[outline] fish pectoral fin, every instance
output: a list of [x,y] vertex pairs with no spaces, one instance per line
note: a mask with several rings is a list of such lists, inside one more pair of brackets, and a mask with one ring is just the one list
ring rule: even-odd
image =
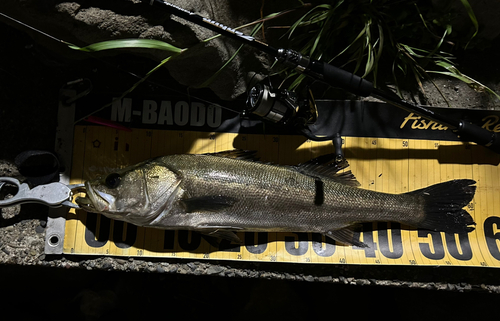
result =
[[329,231],[322,234],[336,241],[347,245],[351,245],[360,247],[364,248],[368,247],[368,245],[356,239],[356,232],[354,227],[349,226],[341,229]]
[[217,229],[217,230],[212,231],[204,234],[217,238],[230,241],[237,244],[242,244],[241,240],[234,232],[230,231]]
[[241,239],[231,230],[237,230],[241,228],[227,227],[223,227],[206,227],[206,230],[198,230],[211,245],[218,247],[218,242],[214,239],[223,240],[227,240],[233,243],[242,244]]
[[215,212],[222,209],[230,207],[237,202],[237,198],[223,196],[219,195],[210,195],[208,196],[194,197],[185,199],[180,201],[182,205],[187,213],[200,212],[204,212],[206,211],[211,212]]

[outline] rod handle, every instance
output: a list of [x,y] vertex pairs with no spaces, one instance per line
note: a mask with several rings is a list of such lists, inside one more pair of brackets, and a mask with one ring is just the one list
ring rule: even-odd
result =
[[339,87],[357,95],[365,97],[370,96],[374,88],[373,83],[354,74],[324,62],[313,60],[309,66],[309,71],[305,71],[306,75],[309,72],[323,76],[320,80],[334,87]]
[[461,120],[458,127],[455,132],[462,140],[471,141],[483,146],[497,153],[500,153],[500,140],[495,132],[491,132],[477,125],[471,123],[467,121]]
[[365,79],[342,69],[320,61],[311,59],[297,51],[289,49],[278,49],[277,59],[286,65],[302,73],[331,86],[341,88],[357,95],[366,97],[371,95],[374,89],[373,84]]

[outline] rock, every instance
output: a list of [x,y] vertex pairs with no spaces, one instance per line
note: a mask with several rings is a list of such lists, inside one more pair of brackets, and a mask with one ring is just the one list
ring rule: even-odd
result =
[[307,275],[303,277],[305,281],[310,282],[314,282],[314,277],[310,275]]
[[238,277],[244,278],[248,275],[247,274],[246,272],[241,270],[238,270],[235,272]]
[[356,281],[356,285],[360,285],[362,286],[366,285],[370,285],[370,281],[365,279],[359,279],[357,280]]
[[174,273],[177,272],[178,268],[178,266],[176,265],[171,265],[169,266],[167,271],[170,273]]
[[43,219],[42,218],[39,222],[39,226],[43,228],[45,228],[47,225],[47,221]]
[[321,282],[332,282],[333,278],[332,276],[322,276],[317,279]]
[[177,273],[182,274],[188,274],[189,272],[189,270],[182,266],[177,270]]
[[224,268],[221,266],[210,266],[206,271],[205,273],[209,275],[216,274],[220,273],[224,271]]

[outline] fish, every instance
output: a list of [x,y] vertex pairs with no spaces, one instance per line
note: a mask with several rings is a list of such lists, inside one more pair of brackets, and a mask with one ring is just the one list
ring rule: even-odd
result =
[[189,230],[241,244],[240,238],[233,232],[298,232],[319,233],[340,243],[362,247],[367,247],[355,234],[361,223],[374,222],[396,222],[410,227],[450,233],[468,233],[474,230],[475,223],[471,215],[463,208],[472,201],[476,190],[475,181],[471,179],[458,179],[440,183],[402,194],[384,193],[361,188],[353,173],[349,169],[347,160],[340,160],[333,154],[325,154],[298,165],[288,166],[263,162],[258,159],[255,151],[233,150],[218,153],[200,154],[182,154],[157,157],[106,175],[85,181],[85,196],[76,198],[76,203],[86,211],[101,214],[112,219],[124,221],[135,225],[162,229]]

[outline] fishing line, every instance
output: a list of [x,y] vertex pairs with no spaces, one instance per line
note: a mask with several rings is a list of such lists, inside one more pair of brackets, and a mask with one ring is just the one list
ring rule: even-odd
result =
[[33,27],[16,19],[9,16],[1,12],[0,11],[0,15],[14,22],[23,26],[36,32],[54,40],[58,42],[65,43],[63,44],[69,45],[73,45],[70,43],[66,42],[51,35]]

